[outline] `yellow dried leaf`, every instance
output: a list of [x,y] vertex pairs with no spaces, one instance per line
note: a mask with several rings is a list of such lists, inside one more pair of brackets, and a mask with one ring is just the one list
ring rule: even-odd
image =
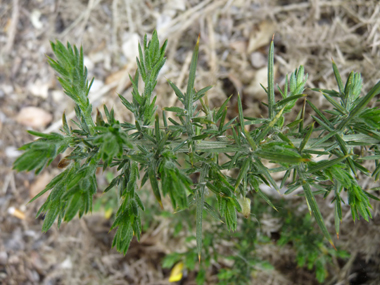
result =
[[113,212],[113,210],[114,209],[110,208],[106,210],[104,214],[105,218],[108,219],[110,218]]
[[184,265],[182,261],[176,264],[171,271],[169,279],[169,282],[176,282],[181,280],[183,275],[183,269]]

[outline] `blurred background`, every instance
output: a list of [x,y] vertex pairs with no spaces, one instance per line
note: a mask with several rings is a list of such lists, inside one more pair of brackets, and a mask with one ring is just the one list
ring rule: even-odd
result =
[[[231,94],[229,118],[237,115],[237,93],[242,94],[245,115],[255,118],[265,114],[266,95],[259,84],[266,86],[268,47],[273,34],[275,45],[275,82],[282,86],[286,75],[302,64],[309,75],[308,87],[337,88],[331,66],[331,57],[337,63],[344,82],[351,71],[361,72],[363,79],[363,94],[380,79],[380,4],[375,0],[290,1],[286,0],[140,0],[0,0],[0,284],[168,284],[172,266],[179,263],[185,268],[178,284],[278,284],[336,284],[380,284],[380,228],[379,203],[374,202],[373,219],[368,223],[363,220],[353,223],[349,209],[343,206],[345,215],[339,240],[334,241],[340,251],[334,253],[324,242],[319,231],[310,220],[302,197],[270,197],[281,210],[277,214],[260,201],[253,201],[251,218],[241,222],[239,233],[229,233],[210,219],[205,226],[205,258],[200,269],[195,255],[195,221],[193,212],[173,214],[170,210],[162,212],[146,194],[146,208],[141,243],[134,241],[125,257],[111,248],[113,233],[109,231],[117,199],[116,194],[100,195],[115,173],[110,171],[99,177],[99,192],[96,196],[94,212],[90,215],[62,225],[59,231],[55,225],[45,234],[41,233],[42,218],[34,218],[46,195],[30,205],[29,200],[43,189],[52,178],[59,173],[57,160],[37,177],[32,173],[14,173],[12,163],[20,154],[19,147],[33,139],[26,131],[30,129],[45,132],[58,131],[61,126],[61,116],[64,111],[69,118],[74,118],[73,104],[64,94],[53,71],[47,64],[46,55],[52,56],[49,42],[57,40],[83,46],[89,77],[96,77],[90,96],[94,109],[106,105],[115,109],[117,119],[131,122],[131,115],[120,102],[117,93],[131,99],[131,85],[128,74],[134,74],[136,67],[137,45],[147,33],[149,37],[156,28],[161,41],[168,39],[167,58],[156,88],[159,108],[178,104],[175,95],[166,82],[167,78],[182,88],[186,85],[192,50],[200,33],[200,51],[195,88],[213,85],[207,96],[210,106],[217,107]],[[330,230],[334,233],[334,215],[329,200],[320,199],[321,211]],[[322,95],[308,90],[309,99],[322,109],[327,106]],[[364,186],[372,182],[363,178]]]

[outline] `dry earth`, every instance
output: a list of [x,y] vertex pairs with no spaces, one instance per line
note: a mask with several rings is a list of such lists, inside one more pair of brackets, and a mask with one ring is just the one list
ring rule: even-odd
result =
[[[33,219],[44,198],[32,204],[26,203],[58,173],[55,162],[38,177],[31,173],[14,173],[12,163],[19,154],[18,148],[33,139],[25,131],[29,129],[49,132],[58,130],[63,111],[73,117],[73,104],[65,97],[52,69],[48,66],[45,55],[51,55],[49,41],[59,40],[83,45],[89,74],[96,78],[91,96],[94,108],[104,104],[114,108],[119,120],[128,120],[132,118],[118,100],[117,92],[130,99],[131,91],[128,73],[134,73],[137,43],[145,33],[151,34],[156,28],[161,39],[168,39],[167,63],[162,73],[156,90],[160,107],[177,104],[175,96],[166,83],[166,77],[182,87],[186,82],[192,49],[200,32],[201,38],[196,87],[215,86],[208,94],[210,105],[217,106],[233,93],[230,117],[236,113],[236,95],[238,91],[243,97],[246,116],[261,116],[266,112],[260,102],[266,98],[258,83],[266,83],[266,66],[268,45],[273,33],[275,42],[276,82],[282,85],[286,74],[302,64],[309,75],[308,87],[336,88],[331,67],[331,57],[335,60],[344,79],[352,70],[362,73],[365,92],[380,78],[380,6],[376,0],[288,1],[212,0],[148,0],[144,1],[128,0],[0,0],[0,284],[168,284],[168,270],[161,269],[161,260],[165,254],[181,248],[180,244],[169,242],[172,230],[165,219],[157,218],[157,228],[144,234],[142,244],[133,243],[127,255],[123,256],[110,248],[113,235],[108,233],[110,221],[100,212],[62,226],[59,231],[55,226],[45,234],[41,234],[42,219]],[[379,205],[375,204],[373,212],[374,219],[368,223],[361,221],[354,224],[347,209],[338,246],[350,252],[352,258],[344,264],[337,264],[332,271],[327,284],[380,284],[380,224]],[[313,275],[299,267],[296,271],[278,270],[269,274],[263,274],[252,280],[252,284],[316,284]],[[292,262],[294,255],[289,248],[279,253],[270,253],[268,248],[259,250],[281,268],[281,263]],[[326,201],[319,201],[328,226],[333,226],[333,211]],[[320,109],[327,106],[318,93],[309,92],[310,97]],[[216,281],[214,272],[208,272],[208,285]],[[195,284],[193,276],[189,275],[181,284]],[[106,180],[100,179],[98,184],[104,187]],[[372,182],[363,180],[366,185]]]

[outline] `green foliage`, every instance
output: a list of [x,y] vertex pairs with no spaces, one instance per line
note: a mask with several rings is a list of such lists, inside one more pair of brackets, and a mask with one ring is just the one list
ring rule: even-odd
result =
[[293,211],[287,213],[283,213],[285,218],[281,231],[281,236],[277,243],[282,246],[289,244],[295,249],[297,264],[300,267],[307,266],[308,270],[315,269],[316,278],[320,283],[324,282],[328,274],[328,268],[333,264],[333,257],[344,258],[342,259],[349,257],[346,251],[330,249],[326,246],[322,235],[315,231],[311,217],[312,216],[296,216]]
[[[380,91],[380,81],[364,96],[360,96],[362,81],[360,75],[352,72],[344,85],[335,62],[333,68],[339,91],[318,89],[334,109],[324,111],[318,110],[309,100],[305,100],[303,107],[294,122],[286,122],[285,114],[292,111],[298,100],[303,97],[307,77],[302,66],[287,77],[285,87],[280,92],[283,98],[276,103],[275,97],[273,68],[274,64],[274,45],[272,41],[270,46],[268,64],[268,86],[264,88],[268,95],[268,118],[244,118],[241,99],[238,95],[238,116],[228,121],[227,116],[228,98],[220,108],[211,109],[203,98],[211,86],[195,90],[195,77],[199,48],[199,37],[193,52],[186,91],[182,91],[169,80],[169,84],[183,107],[165,107],[161,118],[157,114],[156,98],[153,94],[159,72],[164,64],[166,42],[161,47],[155,31],[150,41],[145,37],[139,48],[135,77],[130,77],[133,88],[131,102],[120,95],[121,102],[135,116],[134,124],[115,120],[114,112],[104,108],[105,120],[99,110],[94,123],[88,95],[91,85],[87,78],[87,71],[83,63],[83,51],[69,45],[65,46],[58,41],[51,46],[56,58],[47,60],[59,75],[59,80],[65,92],[75,103],[76,119],[69,125],[63,114],[62,135],[54,133],[50,134],[30,133],[42,138],[22,147],[25,152],[15,161],[14,168],[19,171],[35,170],[37,174],[58,155],[69,148],[70,153],[60,164],[66,167],[36,198],[50,190],[50,194],[38,213],[46,212],[43,230],[47,231],[57,218],[59,226],[62,220],[69,221],[78,213],[79,217],[92,210],[92,200],[97,189],[96,178],[96,168],[115,168],[118,173],[104,192],[117,191],[119,203],[112,228],[118,228],[113,244],[121,252],[126,252],[134,235],[138,240],[141,233],[141,211],[145,210],[137,190],[149,180],[152,191],[159,205],[163,208],[162,197],[169,196],[174,211],[195,207],[197,254],[201,259],[202,243],[202,221],[205,216],[203,212],[226,224],[229,231],[239,230],[238,212],[247,216],[247,206],[242,207],[240,203],[249,194],[264,199],[270,206],[275,207],[260,188],[260,184],[266,184],[279,191],[279,187],[270,173],[286,171],[280,187],[287,187],[286,195],[301,187],[311,213],[328,241],[333,245],[332,239],[321,215],[315,196],[322,194],[325,199],[332,191],[335,217],[335,228],[338,235],[342,212],[341,203],[345,202],[343,192],[347,192],[353,217],[357,219],[361,216],[367,220],[371,217],[370,199],[378,198],[363,190],[357,181],[357,176],[360,172],[378,179],[380,174],[379,127],[379,110],[367,108],[368,104]],[[314,123],[304,127],[306,102],[315,112]],[[375,163],[375,169],[372,173],[361,165],[369,156]],[[313,156],[328,155],[328,159],[316,163]],[[264,160],[273,162],[277,165],[273,169],[265,166]],[[167,118],[165,111],[173,113],[175,118]],[[211,194],[213,203],[206,202],[206,197]],[[139,87],[140,76],[145,86]],[[234,169],[238,170],[237,175],[232,174]]]
[[17,169],[19,171],[28,171],[35,170],[36,174],[40,173],[44,167],[48,166],[59,154],[64,152],[69,146],[71,139],[63,136],[57,133],[46,134],[33,131],[27,131],[31,134],[40,137],[40,139],[22,146],[20,149],[26,152],[14,162],[14,169]]
[[[181,253],[175,252],[166,255],[162,263],[164,268],[171,268],[180,261],[184,264],[184,270],[197,272],[197,284],[207,284],[204,273],[217,271],[218,284],[237,284],[242,285],[251,284],[258,272],[267,271],[269,275],[274,268],[271,263],[258,257],[257,248],[267,245],[274,251],[281,253],[281,248],[286,246],[292,249],[296,256],[296,263],[298,267],[304,267],[313,272],[316,279],[321,283],[325,282],[328,277],[328,273],[334,265],[333,258],[345,259],[349,257],[347,251],[331,249],[321,233],[317,231],[310,215],[305,215],[294,208],[294,204],[283,199],[276,202],[281,208],[280,212],[273,211],[271,207],[258,199],[254,199],[251,204],[253,219],[244,219],[237,232],[226,232],[220,224],[216,224],[209,216],[205,218],[208,226],[204,233],[204,247],[201,264],[197,263],[197,248],[190,245],[194,237],[187,238],[187,250]],[[264,215],[268,218],[280,219],[282,225],[279,230],[280,238],[275,242],[262,231],[260,221]],[[170,216],[174,224],[189,223],[189,216],[182,215],[181,217]],[[219,246],[224,241],[228,241],[230,246],[224,247]],[[276,262],[280,262],[281,258],[275,258]],[[225,260],[229,260],[229,265],[226,265]],[[281,247],[274,250],[275,246]],[[219,264],[213,268],[214,264]]]

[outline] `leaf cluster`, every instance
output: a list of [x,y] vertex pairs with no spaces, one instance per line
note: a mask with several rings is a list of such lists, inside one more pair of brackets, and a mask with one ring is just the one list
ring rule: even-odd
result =
[[[195,46],[191,62],[186,90],[182,90],[169,80],[169,83],[182,106],[166,106],[159,117],[154,92],[158,75],[165,62],[165,50],[167,42],[160,46],[158,35],[154,32],[150,41],[145,35],[139,54],[135,76],[130,78],[133,86],[132,101],[120,96],[121,102],[134,116],[134,122],[118,122],[113,111],[104,107],[105,119],[99,110],[94,122],[88,95],[91,85],[87,78],[87,71],[83,63],[83,50],[57,42],[51,46],[57,60],[49,59],[49,63],[59,74],[59,80],[66,93],[75,103],[76,119],[68,123],[63,115],[62,135],[53,133],[48,135],[32,132],[42,138],[22,147],[24,154],[17,159],[13,167],[19,171],[34,170],[38,173],[62,152],[69,148],[70,154],[59,163],[65,169],[40,193],[51,192],[38,214],[46,212],[43,230],[48,230],[56,219],[70,221],[77,213],[81,216],[92,210],[92,199],[97,190],[96,179],[96,170],[114,168],[118,173],[104,192],[117,190],[119,204],[112,228],[118,228],[113,244],[120,252],[126,252],[134,235],[138,240],[141,234],[141,212],[144,208],[138,192],[148,181],[158,204],[164,208],[163,197],[169,196],[174,211],[195,207],[197,253],[200,260],[202,249],[202,225],[204,211],[226,225],[230,231],[238,230],[238,212],[249,218],[250,210],[246,199],[249,193],[266,201],[271,207],[276,208],[260,187],[264,183],[278,191],[284,187],[287,195],[300,188],[310,211],[324,235],[333,246],[332,239],[322,217],[315,196],[320,195],[326,198],[332,193],[335,206],[335,227],[338,235],[342,214],[342,203],[348,203],[354,220],[362,216],[366,221],[372,216],[370,200],[378,197],[361,188],[358,182],[358,175],[368,175],[378,180],[380,173],[380,153],[378,147],[380,139],[380,111],[376,108],[367,108],[368,104],[380,91],[380,81],[364,96],[360,96],[362,81],[359,74],[352,72],[344,85],[335,62],[331,63],[339,90],[313,89],[322,93],[333,109],[322,111],[306,99],[295,121],[286,123],[286,113],[293,111],[298,100],[303,98],[307,77],[302,66],[286,77],[284,89],[278,88],[282,98],[276,102],[273,71],[274,61],[274,42],[270,45],[268,61],[268,87],[263,87],[267,94],[268,118],[254,118],[244,117],[241,96],[238,96],[238,115],[230,120],[227,116],[228,99],[218,108],[211,109],[204,98],[211,86],[195,90],[196,68],[199,51],[199,37]],[[305,126],[306,105],[315,111],[313,123]],[[362,165],[365,160],[375,160],[375,169],[372,173]],[[286,172],[279,186],[272,176],[272,172]],[[215,203],[206,203],[207,196],[213,197]],[[268,168],[266,161],[274,162],[276,167]],[[319,161],[313,160],[323,154],[327,158]],[[143,79],[143,86],[139,86],[139,78]],[[169,118],[166,112],[171,112],[174,116]]]

